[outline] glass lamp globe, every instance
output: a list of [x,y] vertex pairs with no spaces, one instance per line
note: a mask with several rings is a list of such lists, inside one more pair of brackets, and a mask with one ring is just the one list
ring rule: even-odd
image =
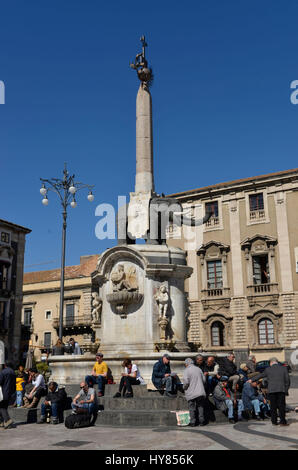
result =
[[71,207],[74,208],[78,205],[77,204],[75,200],[73,200],[70,204]]
[[76,190],[77,190],[76,187],[72,186],[69,187],[69,191],[71,194],[75,194]]
[[47,194],[47,190],[44,185],[43,185],[41,189],[40,190],[40,194],[44,196]]
[[94,198],[94,194],[93,196],[92,192],[90,192],[87,197],[87,198],[89,202],[93,202]]
[[46,196],[43,200],[42,198],[42,204],[46,206],[47,206],[49,202],[47,197]]

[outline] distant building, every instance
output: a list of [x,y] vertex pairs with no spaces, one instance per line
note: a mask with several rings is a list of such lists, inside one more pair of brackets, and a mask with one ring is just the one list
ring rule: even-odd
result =
[[181,229],[171,225],[168,230],[169,244],[181,247],[187,251],[188,266],[193,267],[193,274],[187,282],[189,309],[188,319],[189,323],[188,340],[204,350],[214,353],[234,350],[240,359],[245,359],[249,353],[255,354],[258,360],[267,359],[272,356],[289,360],[298,337],[298,169],[243,179],[173,194],[192,214],[199,218],[209,211],[213,211],[213,216],[205,225],[183,229],[182,240],[176,239]]
[[16,364],[20,361],[21,351],[21,342],[22,330],[21,326],[22,304],[23,273],[24,267],[25,236],[31,232],[31,230],[16,224],[0,219],[0,342],[4,343],[5,359],[13,362]]
[[[23,306],[22,321],[30,330],[30,338],[34,349],[35,359],[40,360],[43,353],[50,351],[57,341],[59,332],[60,277],[60,269],[53,270],[24,273],[23,298]],[[82,345],[95,339],[93,331],[91,327],[92,322],[91,315],[92,290],[91,273],[95,270],[99,255],[93,255],[80,257],[80,265],[65,267],[64,308],[63,331],[63,339],[65,343],[72,337]]]

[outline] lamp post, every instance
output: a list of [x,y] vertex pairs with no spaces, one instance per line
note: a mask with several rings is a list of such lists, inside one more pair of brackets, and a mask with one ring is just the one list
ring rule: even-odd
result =
[[40,192],[43,197],[42,202],[46,207],[49,202],[47,197],[48,191],[52,191],[58,194],[63,210],[62,214],[63,218],[62,235],[62,244],[61,267],[60,296],[59,323],[59,339],[62,340],[63,332],[63,315],[64,293],[64,281],[65,259],[66,230],[67,224],[66,222],[67,218],[67,208],[70,204],[71,208],[75,208],[77,204],[75,196],[78,191],[87,187],[89,191],[87,198],[91,203],[94,200],[94,196],[92,192],[93,185],[89,185],[77,182],[75,182],[75,175],[70,176],[67,170],[66,163],[65,164],[63,174],[63,179],[51,178],[53,179],[46,179],[40,178],[42,185]]

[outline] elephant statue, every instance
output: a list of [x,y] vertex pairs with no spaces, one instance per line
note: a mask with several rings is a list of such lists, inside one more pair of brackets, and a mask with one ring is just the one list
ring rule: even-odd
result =
[[[214,213],[209,212],[201,219],[196,219],[191,217],[187,217],[183,211],[182,205],[177,199],[155,195],[151,198],[149,206],[149,229],[145,237],[146,243],[157,245],[166,244],[166,230],[169,223],[173,223],[180,227],[183,225],[190,226],[198,226],[206,223]],[[117,223],[118,245],[125,244],[135,244],[136,240],[130,236],[127,229],[128,225],[127,215],[128,207],[128,203],[119,209],[117,216]]]

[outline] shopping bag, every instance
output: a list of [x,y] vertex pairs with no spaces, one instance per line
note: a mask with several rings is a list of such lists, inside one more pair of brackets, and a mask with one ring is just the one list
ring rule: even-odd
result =
[[190,422],[190,416],[189,411],[177,411],[176,413],[177,425],[180,426],[187,426]]

